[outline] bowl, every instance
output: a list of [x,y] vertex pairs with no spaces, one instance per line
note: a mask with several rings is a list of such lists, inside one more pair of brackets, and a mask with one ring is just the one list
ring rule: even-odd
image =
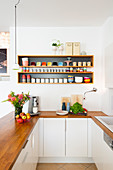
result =
[[82,83],[83,81],[83,77],[75,77],[75,82],[78,83]]
[[90,83],[90,77],[84,77],[84,82],[86,83]]

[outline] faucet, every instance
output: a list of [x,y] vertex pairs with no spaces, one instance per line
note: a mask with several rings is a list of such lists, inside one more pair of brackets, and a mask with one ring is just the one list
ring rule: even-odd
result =
[[96,92],[97,90],[97,88],[93,87],[93,89],[89,91],[86,91],[84,94],[83,100],[84,99],[85,100],[86,99],[85,94],[91,92]]

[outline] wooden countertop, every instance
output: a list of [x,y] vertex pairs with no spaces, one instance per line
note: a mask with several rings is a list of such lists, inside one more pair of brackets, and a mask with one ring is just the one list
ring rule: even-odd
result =
[[19,124],[14,118],[14,113],[12,112],[0,119],[0,170],[6,170],[11,169],[17,158],[28,138],[33,129],[39,118],[92,118],[98,126],[100,126],[113,140],[113,133],[110,131],[95,118],[93,117],[96,116],[108,116],[103,113],[104,112],[96,111],[89,111],[87,116],[82,116],[70,115],[62,116],[56,115],[56,112],[54,111],[41,111],[41,115],[32,117],[31,121],[23,124]]
[[79,116],[71,114],[70,114],[63,116],[58,115],[57,116],[56,111],[41,111],[41,114],[38,116],[41,118],[91,118],[95,116],[103,116],[107,115],[100,111],[89,111],[87,115],[88,116],[83,116],[77,115]]
[[23,147],[26,141],[29,136],[35,125],[38,120],[38,117],[34,117],[34,118],[29,121],[31,122],[27,122],[23,124],[19,124],[14,118],[14,113],[12,112],[0,119],[0,170],[6,170],[11,169],[15,161]]

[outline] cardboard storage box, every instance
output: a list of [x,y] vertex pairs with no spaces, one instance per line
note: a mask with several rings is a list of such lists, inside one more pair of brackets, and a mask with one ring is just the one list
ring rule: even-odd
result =
[[72,55],[72,42],[66,42],[66,55]]
[[72,52],[73,50],[72,54],[75,55],[80,55],[80,42],[73,42],[73,46],[72,49],[73,49]]

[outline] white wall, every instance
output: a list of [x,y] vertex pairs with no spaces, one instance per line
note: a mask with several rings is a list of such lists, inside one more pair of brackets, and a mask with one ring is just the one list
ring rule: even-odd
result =
[[[113,17],[111,17],[109,18],[108,19],[103,26],[103,37],[102,35],[103,39],[103,61],[102,59],[103,63],[103,70],[102,74],[104,85],[103,83],[103,88],[102,103],[102,111],[106,113],[111,115],[112,114],[113,116],[113,88],[106,88],[105,85],[105,57],[108,58],[109,56],[109,51],[107,49],[109,48],[110,49],[112,44],[113,47]],[[109,84],[109,82],[106,83]],[[113,65],[112,62],[111,64]]]
[[[52,39],[58,39],[62,41],[64,43],[69,41],[74,42],[79,41],[81,44],[81,51],[86,51],[88,55],[89,54],[93,54],[94,56],[94,83],[93,85],[87,85],[89,84],[83,85],[76,84],[74,85],[54,85],[45,85],[47,84],[41,85],[21,85],[17,84],[17,73],[11,69],[14,62],[14,30],[15,29],[11,28],[11,40],[10,63],[10,69],[11,67],[10,73],[11,77],[9,82],[0,82],[0,101],[7,98],[8,93],[12,90],[18,93],[31,91],[30,92],[31,95],[36,95],[40,96],[40,106],[41,110],[55,110],[59,108],[60,106],[61,97],[67,96],[71,96],[71,94],[83,94],[85,91],[90,90],[94,87],[98,89],[97,93],[91,93],[86,95],[86,99],[84,102],[84,107],[85,107],[89,110],[101,110],[101,98],[102,88],[101,88],[103,83],[101,79],[102,71],[102,58],[101,54],[102,46],[102,31],[101,27],[93,27],[59,28],[56,27],[52,28],[31,28],[25,27],[27,28],[21,27],[23,28],[18,28],[18,49],[17,53],[22,55],[39,54],[52,54],[51,45]],[[11,106],[7,103],[0,103],[0,114],[1,116],[11,111],[12,110],[12,106]]]

